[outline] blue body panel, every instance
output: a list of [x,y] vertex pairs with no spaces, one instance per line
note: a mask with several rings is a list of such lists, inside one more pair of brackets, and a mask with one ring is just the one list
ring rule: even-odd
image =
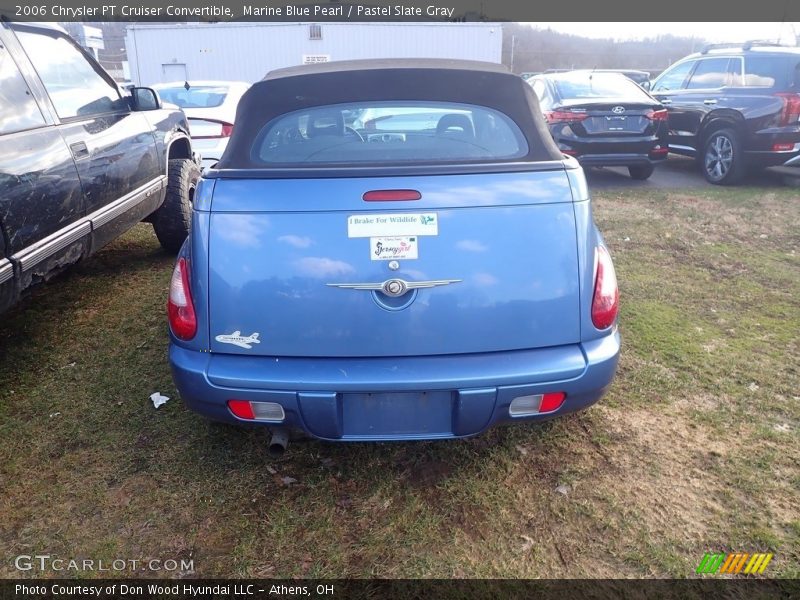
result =
[[[545,419],[584,408],[599,399],[614,377],[621,342],[616,327],[600,332],[591,323],[595,247],[603,242],[594,225],[585,180],[573,160],[556,170],[462,175],[317,179],[204,179],[196,195],[192,234],[181,254],[190,259],[192,292],[199,325],[197,337],[187,342],[171,337],[170,360],[176,385],[189,407],[215,420],[244,423],[229,411],[225,402],[232,399],[279,403],[287,416],[283,424],[327,440],[405,440],[472,436],[495,424],[521,419],[508,416],[510,402],[518,396],[565,391],[567,399],[558,411],[522,419]],[[399,260],[394,270],[386,260],[372,260],[369,238],[352,235],[347,220],[356,215],[394,216],[414,213],[434,214],[439,224],[436,234],[418,236],[418,257]],[[416,290],[394,299],[379,292],[328,286],[391,279],[410,281],[455,280],[451,284]],[[417,189],[423,197],[418,201],[366,202],[361,199],[366,190]],[[259,333],[258,343],[238,345],[226,338],[237,331],[244,337]]]

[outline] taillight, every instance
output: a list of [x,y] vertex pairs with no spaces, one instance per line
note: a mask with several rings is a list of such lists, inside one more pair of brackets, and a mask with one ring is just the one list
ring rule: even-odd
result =
[[619,305],[619,294],[615,272],[611,258],[605,247],[599,245],[596,249],[596,268],[594,294],[592,303],[591,314],[592,322],[597,329],[605,329],[609,327],[616,321]]
[[266,402],[232,399],[227,401],[228,408],[236,417],[246,420],[254,420],[277,423],[285,420],[285,413],[282,405],[274,402]]
[[564,392],[547,392],[549,393],[520,396],[513,399],[509,406],[509,415],[513,417],[523,417],[552,412],[560,408],[564,402],[566,395]]
[[[232,136],[234,125],[227,122],[211,119],[201,119],[189,118],[190,134],[193,139],[218,139]],[[192,128],[199,134],[191,134]]]
[[660,109],[662,110],[648,111],[645,116],[649,119],[653,121],[668,121],[668,111],[665,109]]
[[189,262],[181,256],[176,264],[171,278],[168,302],[168,316],[170,327],[174,335],[180,339],[185,340],[193,339],[197,330],[197,321],[192,299],[189,283]]
[[779,93],[775,95],[783,100],[784,105],[781,112],[779,124],[782,126],[793,124],[800,121],[800,94],[794,93]]
[[556,110],[554,111],[543,112],[545,120],[548,124],[564,123],[579,122],[587,118],[589,114],[564,110]]

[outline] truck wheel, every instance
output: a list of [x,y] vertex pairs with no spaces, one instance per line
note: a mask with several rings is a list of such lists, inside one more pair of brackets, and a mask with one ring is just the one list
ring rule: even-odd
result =
[[199,169],[195,163],[188,159],[169,159],[167,189],[164,203],[153,215],[152,221],[155,233],[163,249],[177,255],[190,230],[192,205],[195,191],[200,174]]
[[654,171],[654,166],[651,164],[643,164],[641,165],[633,165],[628,167],[629,173],[631,178],[635,180],[647,180],[651,176]]
[[722,129],[711,134],[704,144],[701,164],[706,180],[713,184],[720,185],[731,185],[739,182],[746,173],[746,167],[738,135],[733,129]]

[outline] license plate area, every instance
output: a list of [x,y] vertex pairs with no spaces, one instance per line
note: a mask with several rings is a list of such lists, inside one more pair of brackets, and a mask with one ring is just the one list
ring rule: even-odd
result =
[[451,435],[453,431],[453,404],[456,394],[450,391],[424,392],[341,393],[343,437],[378,437],[412,436]]
[[597,116],[589,119],[586,128],[589,133],[638,133],[643,131],[647,125],[642,116]]

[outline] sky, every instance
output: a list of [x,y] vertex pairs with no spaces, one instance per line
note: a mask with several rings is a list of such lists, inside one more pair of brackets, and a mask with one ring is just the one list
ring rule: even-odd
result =
[[610,38],[624,40],[658,36],[667,33],[680,36],[701,38],[711,42],[741,42],[754,39],[773,40],[780,38],[783,43],[794,43],[793,32],[800,35],[800,23],[777,23],[670,23],[652,22],[640,23],[618,22],[607,22],[543,23],[528,23],[537,28],[550,28],[556,31],[594,38]]

